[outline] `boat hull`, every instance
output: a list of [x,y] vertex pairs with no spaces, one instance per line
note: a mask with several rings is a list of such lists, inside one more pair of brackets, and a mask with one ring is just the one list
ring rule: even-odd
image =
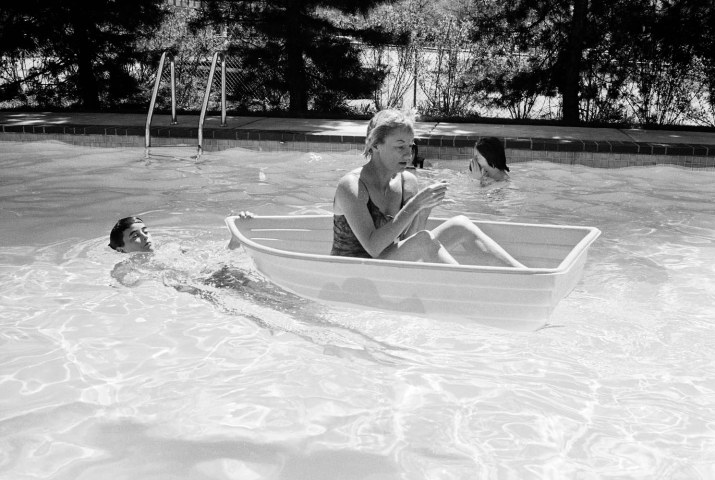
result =
[[[258,271],[278,286],[298,295],[322,302],[363,307],[442,319],[473,321],[506,329],[531,330],[541,327],[547,322],[559,301],[571,292],[581,278],[587,257],[587,248],[601,232],[591,227],[562,227],[496,222],[474,222],[523,263],[549,265],[523,269],[519,268],[470,265],[450,265],[327,256],[332,238],[332,216],[288,216],[283,217],[227,218],[226,222],[232,235],[231,247],[242,246],[253,260]],[[534,247],[535,240],[544,242],[541,257]],[[547,241],[562,238],[562,242],[556,248]],[[430,219],[435,225],[443,220]]]

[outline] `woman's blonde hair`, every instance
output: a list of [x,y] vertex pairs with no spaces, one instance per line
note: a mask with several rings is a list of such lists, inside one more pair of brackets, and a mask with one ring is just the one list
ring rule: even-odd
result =
[[366,158],[370,158],[372,154],[372,148],[377,144],[383,143],[387,136],[396,130],[408,130],[414,134],[414,122],[412,118],[399,110],[391,109],[386,109],[378,112],[373,116],[368,125],[365,143],[365,149],[363,154]]

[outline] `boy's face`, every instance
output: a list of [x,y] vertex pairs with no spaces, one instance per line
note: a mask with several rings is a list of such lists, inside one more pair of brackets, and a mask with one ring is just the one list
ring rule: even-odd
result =
[[147,228],[144,223],[138,222],[124,230],[123,235],[124,246],[120,247],[121,251],[126,253],[139,252],[153,252],[153,244]]

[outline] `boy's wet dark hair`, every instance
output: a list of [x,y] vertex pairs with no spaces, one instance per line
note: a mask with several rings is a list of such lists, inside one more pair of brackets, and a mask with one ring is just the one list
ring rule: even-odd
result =
[[110,233],[110,240],[109,247],[115,250],[124,247],[124,243],[123,234],[126,229],[130,227],[136,223],[144,223],[142,219],[134,216],[129,216],[131,217],[126,217],[119,220],[112,229]]
[[509,168],[506,164],[506,157],[503,142],[495,137],[484,137],[479,140],[476,145],[476,149],[486,160],[489,166],[504,171],[509,172]]

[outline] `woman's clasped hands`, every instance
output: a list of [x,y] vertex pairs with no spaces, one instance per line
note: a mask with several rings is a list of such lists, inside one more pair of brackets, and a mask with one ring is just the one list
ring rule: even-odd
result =
[[447,193],[448,185],[446,181],[441,181],[427,186],[420,190],[406,203],[405,208],[413,204],[418,211],[424,209],[431,209],[442,203],[445,198]]

